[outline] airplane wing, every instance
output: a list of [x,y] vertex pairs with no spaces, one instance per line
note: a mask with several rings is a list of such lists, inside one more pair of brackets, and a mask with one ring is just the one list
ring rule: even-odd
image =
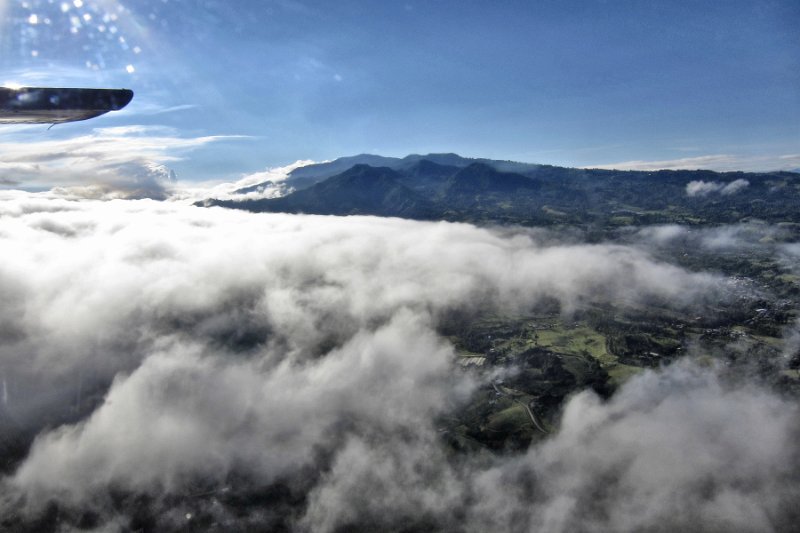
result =
[[51,88],[31,87],[12,88],[0,87],[0,124],[55,124],[89,119],[125,107],[133,97],[133,91],[126,89]]

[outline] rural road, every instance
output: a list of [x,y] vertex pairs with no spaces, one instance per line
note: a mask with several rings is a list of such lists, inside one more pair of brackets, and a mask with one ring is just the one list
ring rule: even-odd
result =
[[[534,414],[531,410],[528,405],[521,401],[516,399],[517,398],[512,398],[512,400],[522,406],[525,410],[529,416],[534,426],[541,432],[546,434],[547,432],[539,423],[536,418]],[[497,393],[503,396],[511,396],[499,389],[496,384],[492,381],[492,386]]]

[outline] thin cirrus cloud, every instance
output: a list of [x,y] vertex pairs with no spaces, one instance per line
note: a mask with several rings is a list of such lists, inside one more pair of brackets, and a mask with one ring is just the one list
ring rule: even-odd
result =
[[723,154],[702,156],[667,160],[648,161],[644,160],[635,160],[599,165],[587,166],[583,168],[594,168],[614,170],[687,170],[704,169],[720,171],[761,171],[790,170],[800,167],[800,154],[789,154],[774,156],[746,156]]
[[148,197],[162,199],[168,195],[173,175],[164,165],[181,159],[185,153],[219,141],[239,137],[233,136],[208,136],[190,137],[180,136],[174,129],[161,126],[127,126],[96,128],[89,133],[68,138],[40,138],[45,136],[30,131],[24,136],[17,132],[0,141],[0,180],[27,189],[61,188],[76,196],[103,197]]

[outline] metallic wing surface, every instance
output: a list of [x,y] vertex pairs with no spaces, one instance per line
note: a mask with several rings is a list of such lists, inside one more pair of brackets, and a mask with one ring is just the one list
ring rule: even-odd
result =
[[127,105],[133,97],[133,91],[126,89],[53,88],[33,87],[10,88],[0,87],[0,124],[55,124],[90,119],[109,112],[121,109]]

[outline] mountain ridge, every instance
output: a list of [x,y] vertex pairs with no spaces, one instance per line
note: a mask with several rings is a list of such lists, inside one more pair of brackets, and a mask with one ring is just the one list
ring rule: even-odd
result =
[[[279,198],[252,200],[249,210],[294,213],[342,215],[374,214],[379,211],[383,216],[393,216],[418,219],[435,218],[437,212],[432,203],[398,181],[399,174],[388,167],[372,167],[365,164],[356,164],[348,170],[288,195]],[[221,202],[217,204],[226,207],[237,207],[235,202]]]
[[[669,223],[695,224],[704,223],[729,223],[748,218],[777,222],[800,223],[800,174],[785,171],[764,173],[691,170],[626,171],[573,168],[462,157],[455,154],[409,155],[402,159],[364,154],[296,169],[284,183],[295,191],[280,198],[242,201],[210,199],[197,204],[257,211],[341,215],[353,214],[488,223],[534,225],[583,225],[588,223],[601,227]],[[372,166],[364,161],[391,165]]]

